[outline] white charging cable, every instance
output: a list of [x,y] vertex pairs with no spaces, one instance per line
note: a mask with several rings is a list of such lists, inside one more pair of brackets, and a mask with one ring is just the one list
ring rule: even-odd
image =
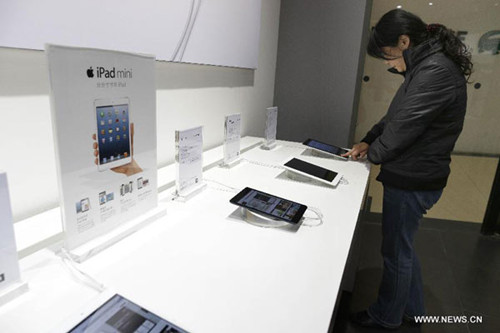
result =
[[[211,189],[213,189],[225,192],[238,193],[242,190],[225,184],[215,180],[204,178],[203,179]],[[209,185],[208,183],[212,183],[223,186],[225,189],[220,188]]]
[[178,53],[184,41],[191,22],[194,7],[195,3],[195,0],[192,0],[189,13],[187,19],[184,30],[173,53],[171,61],[175,61]]
[[311,220],[314,221],[318,221],[318,222],[314,224],[310,224],[302,223],[303,226],[310,227],[317,227],[322,225],[323,223],[323,215],[320,209],[315,207],[310,207],[309,205],[308,210],[309,210],[314,213],[315,213],[317,217],[310,217],[304,216],[304,222],[307,221]]
[[280,165],[269,164],[261,162],[251,160],[244,158],[242,158],[242,160],[248,162],[248,163],[264,167],[276,169],[285,170],[287,169]]
[[70,255],[65,248],[61,248],[60,253],[60,257],[65,265],[73,276],[77,279],[77,281],[88,286],[89,287],[94,289],[99,292],[103,292],[106,288],[104,285],[89,275],[78,268],[75,264],[73,259]]
[[197,6],[194,14],[194,18],[192,19],[188,29],[187,37],[185,39],[184,45],[182,49],[181,54],[179,58],[179,61],[182,61],[183,57],[189,41],[195,23],[199,12],[202,0],[198,0]]

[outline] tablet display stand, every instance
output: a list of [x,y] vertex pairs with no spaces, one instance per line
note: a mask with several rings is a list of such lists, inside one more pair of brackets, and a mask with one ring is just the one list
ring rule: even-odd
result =
[[241,157],[238,157],[238,158],[230,162],[227,162],[223,161],[220,165],[220,167],[226,168],[230,169],[238,165],[239,165],[242,160]]
[[262,144],[260,148],[264,150],[273,150],[277,148],[278,146],[275,140],[274,142],[270,143],[265,142]]
[[5,304],[19,296],[23,294],[29,290],[28,284],[26,282],[20,281],[14,283],[8,287],[7,286],[4,290],[0,290],[0,307]]
[[207,184],[203,183],[199,185],[189,189],[189,190],[182,191],[182,195],[180,192],[176,191],[175,194],[177,198],[176,199],[176,200],[184,203],[188,201],[203,191],[207,188]]
[[290,170],[286,170],[285,175],[290,179],[299,182],[304,182],[309,183],[313,181],[313,180],[315,180],[310,177],[296,173]]
[[73,260],[79,263],[81,263],[98,253],[102,251],[126,237],[139,230],[150,223],[153,222],[161,217],[166,215],[166,206],[160,204],[159,206],[139,216],[134,219],[119,226],[109,232],[97,237],[90,241],[74,249],[67,249],[67,251]]
[[274,219],[257,213],[243,207],[240,207],[240,212],[243,220],[250,224],[256,225],[262,227],[273,227],[277,228],[284,227],[289,227],[291,224],[284,221],[278,219]]
[[307,183],[311,185],[322,187],[326,188],[331,189],[335,188],[335,186],[327,184],[310,177],[296,173],[290,170],[285,170],[284,172],[280,173],[277,177],[278,179],[289,180],[303,183]]

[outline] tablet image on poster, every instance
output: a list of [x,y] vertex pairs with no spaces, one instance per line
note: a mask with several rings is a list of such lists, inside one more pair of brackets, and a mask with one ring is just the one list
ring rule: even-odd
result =
[[96,128],[98,148],[98,168],[100,172],[120,166],[129,164],[132,160],[131,155],[131,138],[130,134],[129,99],[125,97],[124,98],[108,99],[98,99],[94,101],[95,112],[96,116]]
[[157,207],[156,101],[154,72],[156,59],[152,56],[113,51],[52,45],[46,45],[46,51],[49,69],[52,115],[59,177],[60,197],[65,235],[65,248],[71,250]]

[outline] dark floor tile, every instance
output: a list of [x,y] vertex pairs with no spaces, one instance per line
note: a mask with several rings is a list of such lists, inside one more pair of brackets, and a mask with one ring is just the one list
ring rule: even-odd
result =
[[361,235],[360,239],[361,245],[359,267],[359,269],[370,267],[382,267],[383,263],[382,258],[380,251],[382,238],[381,230],[381,226],[379,224],[365,223],[361,227]]
[[433,230],[425,229],[421,229],[417,231],[415,236],[414,245],[415,250],[421,262],[426,259],[426,258],[440,260],[444,262],[448,260],[446,255],[446,251],[441,237],[440,232]]
[[[420,224],[420,229],[428,229],[444,231],[457,231],[472,232],[478,234],[480,233],[481,223],[469,222],[457,221],[431,218],[423,217]],[[363,216],[363,220],[372,223],[376,223],[380,224],[382,221],[382,213],[371,212],[367,211]]]
[[459,293],[464,309],[489,316],[500,317],[500,308],[498,298],[500,294],[500,271],[471,265],[467,268],[452,267],[454,276],[456,281]]
[[365,212],[363,216],[363,221],[370,223],[374,223],[381,224],[382,220],[382,215],[381,213]]
[[442,261],[424,257],[425,258],[421,258],[422,276],[424,287],[424,299],[428,315],[459,315],[462,311],[460,295],[459,290],[455,282],[452,269],[448,263]]
[[[424,294],[428,315],[439,316],[465,316],[483,314],[483,324],[454,323],[424,324],[418,328],[405,324],[394,332],[421,332],[425,333],[450,332],[467,333],[500,332],[500,308],[497,303],[500,292],[500,242],[498,238],[482,236],[479,232],[480,225],[450,221],[424,219],[415,239],[415,247],[420,259],[424,284]],[[349,322],[349,313],[363,310],[376,300],[379,285],[382,275],[382,267],[383,263],[380,252],[381,240],[381,214],[366,213],[361,229],[361,255],[353,293],[349,297],[348,302],[344,301],[335,324],[333,332],[380,332],[380,330],[361,328]]]
[[467,324],[423,324],[420,326],[411,325],[407,323],[403,323],[398,329],[389,331],[381,329],[373,328],[367,328],[361,327],[351,322],[348,317],[342,316],[336,324],[331,332],[336,333],[376,333],[385,332],[408,333],[470,333],[468,330]]
[[[453,274],[451,268],[444,266],[436,260],[427,260],[422,263],[422,272],[424,287],[424,298],[427,310],[429,314],[438,315],[454,315],[461,311],[461,303],[459,291],[453,280]],[[351,301],[351,311],[359,311],[365,309],[376,300],[378,294],[378,290],[382,276],[382,267],[367,267],[357,271],[354,290]]]
[[429,323],[425,324],[422,324],[420,332],[423,333],[470,333],[467,324],[457,324],[437,323]]
[[[374,223],[363,223],[361,230],[361,249],[360,268],[377,266],[382,267],[383,262],[380,250],[381,248],[382,238],[381,225]],[[429,257],[443,260],[447,260],[445,249],[439,232],[432,230],[419,230],[415,237],[415,248],[420,259],[421,258]]]
[[[472,312],[466,310],[464,313],[470,320],[472,315],[474,318],[474,323],[469,323],[468,325],[470,333],[496,333],[500,332],[500,317],[491,317],[483,315],[478,313]],[[482,322],[477,322],[477,319],[482,319]]]
[[465,268],[474,266],[479,267],[486,267],[493,270],[500,270],[500,238],[492,236],[483,236],[478,233],[451,231],[442,233],[447,256],[450,262],[453,266]]
[[378,290],[380,283],[382,275],[382,268],[372,267],[374,268],[368,268],[362,269],[357,272],[354,290],[351,298],[350,305],[350,312],[356,312],[364,310],[371,304],[375,302],[378,294]]
[[445,231],[461,231],[470,232],[478,234],[480,233],[481,223],[468,222],[454,221],[441,219],[427,218],[424,217],[421,222],[421,228],[425,229],[429,229]]
[[[395,330],[387,330],[375,328],[367,328],[358,326],[350,322],[349,321],[346,325],[345,330],[339,332],[346,333],[379,333],[383,332],[406,333],[418,333],[423,332],[420,327],[411,327],[403,325],[397,329]],[[337,331],[334,331],[334,333],[337,333]],[[426,331],[429,332],[431,331]],[[451,330],[450,333],[452,332]]]
[[[336,319],[335,324],[330,332],[337,333],[359,333],[384,332],[385,330],[380,329],[368,328],[360,327],[355,324],[351,323],[350,318],[350,314],[358,311],[352,311],[348,310],[349,305],[352,301],[352,294],[344,293],[342,296],[340,308]],[[417,333],[420,332],[420,328],[410,327],[406,324],[397,330],[389,332]]]
[[[457,287],[453,279],[453,273],[450,266],[447,261],[441,237],[436,231],[422,230],[417,233],[415,242],[416,250],[420,259],[424,284],[424,295],[428,309],[435,314],[447,314],[460,309],[460,299]],[[362,226],[361,245],[361,256],[360,263],[355,282],[355,290],[351,302],[351,311],[358,311],[364,309],[376,300],[379,285],[381,280],[383,263],[379,249],[381,240],[380,229],[380,225],[372,224],[366,224]]]
[[[367,263],[370,265],[373,263],[378,263],[382,264],[382,260],[380,252],[382,239],[381,224],[374,222],[365,222],[362,226],[361,230],[362,234],[362,252],[363,254],[360,259],[360,263],[363,264]],[[419,257],[429,257],[447,260],[446,253],[446,249],[443,243],[442,237],[439,231],[420,228],[416,233],[414,242],[415,248]]]

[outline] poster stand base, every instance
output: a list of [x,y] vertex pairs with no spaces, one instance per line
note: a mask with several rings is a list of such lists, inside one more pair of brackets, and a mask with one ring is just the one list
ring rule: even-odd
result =
[[264,150],[272,150],[276,149],[278,145],[276,144],[278,143],[274,142],[269,144],[267,143],[263,143],[260,148]]
[[145,226],[161,217],[166,215],[166,208],[163,204],[156,208],[151,210],[128,222],[121,225],[107,233],[92,240],[74,249],[66,251],[75,262],[81,263],[98,253],[102,251]]
[[197,186],[189,191],[183,191],[182,196],[177,190],[175,194],[177,196],[176,200],[184,203],[188,201],[203,191],[207,188],[207,184],[202,184],[198,186]]
[[5,289],[0,291],[0,307],[28,291],[29,289],[28,285],[26,282],[20,281],[21,282],[16,282],[10,286]]
[[220,167],[227,168],[229,169],[234,167],[240,164],[240,163],[242,159],[240,158],[237,159],[233,161],[228,163],[226,162],[225,161],[220,164]]

